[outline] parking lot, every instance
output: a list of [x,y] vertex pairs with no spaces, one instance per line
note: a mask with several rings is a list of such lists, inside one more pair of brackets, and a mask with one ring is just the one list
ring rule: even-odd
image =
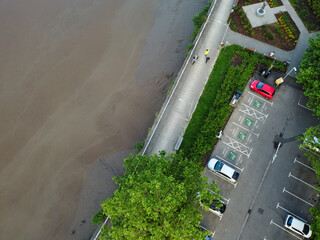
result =
[[[235,108],[211,157],[214,157],[237,170],[241,175],[235,184],[227,181],[211,171],[206,166],[204,174],[210,181],[214,180],[218,183],[227,206],[225,214],[221,217],[205,211],[202,225],[214,232],[214,239],[303,239],[297,235],[285,229],[283,225],[285,217],[289,214],[309,223],[311,219],[309,209],[317,203],[320,193],[313,185],[318,182],[313,170],[307,160],[303,155],[303,151],[299,149],[296,137],[304,132],[306,128],[320,123],[312,116],[312,112],[304,106],[304,97],[302,92],[286,84],[276,89],[275,97],[271,100],[266,100],[258,94],[249,90],[249,83]],[[270,76],[267,83],[272,86],[275,76]],[[281,145],[277,148],[273,141],[280,141]]]

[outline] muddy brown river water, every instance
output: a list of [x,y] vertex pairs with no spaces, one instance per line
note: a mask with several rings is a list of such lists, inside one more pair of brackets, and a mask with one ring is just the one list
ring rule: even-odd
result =
[[[182,64],[186,47],[193,29],[192,16],[206,4],[206,0],[29,0],[0,0],[0,215],[0,239],[88,239],[95,228],[90,224],[92,214],[99,209],[99,203],[113,192],[116,187],[112,181],[112,177],[123,172],[122,164],[123,158],[133,151],[134,143],[146,137],[147,131],[166,96],[167,89]],[[69,235],[71,230],[75,230],[75,234]]]

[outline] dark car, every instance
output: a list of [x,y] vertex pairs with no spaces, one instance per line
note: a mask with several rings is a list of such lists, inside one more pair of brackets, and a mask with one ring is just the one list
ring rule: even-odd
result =
[[223,201],[219,200],[213,200],[213,201],[209,208],[209,211],[219,215],[221,215],[225,212],[226,208],[226,204]]
[[253,91],[255,91],[263,96],[267,99],[272,99],[275,93],[275,89],[272,87],[262,82],[255,80],[251,83],[250,88]]

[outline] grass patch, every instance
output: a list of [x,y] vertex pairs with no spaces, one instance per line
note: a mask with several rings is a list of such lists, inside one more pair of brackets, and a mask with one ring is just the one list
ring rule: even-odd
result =
[[[270,65],[272,60],[264,58],[262,54],[243,51],[243,48],[237,45],[232,45],[222,49],[202,94],[198,102],[197,106],[183,137],[184,138],[180,148],[190,159],[201,159],[203,155],[212,150],[218,132],[222,129],[230,115],[232,107],[228,104],[236,90],[243,91],[249,78],[251,77],[257,65],[258,64]],[[236,66],[232,66],[232,60],[235,54],[241,56],[241,64]],[[287,69],[282,62],[276,61],[273,68],[283,71]]]
[[167,91],[167,95],[166,93],[167,97],[169,95],[174,84],[176,80],[176,79],[177,78],[173,79]]

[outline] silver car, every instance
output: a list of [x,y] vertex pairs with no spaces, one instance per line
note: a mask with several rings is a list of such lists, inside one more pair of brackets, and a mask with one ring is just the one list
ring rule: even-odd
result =
[[305,238],[310,238],[312,234],[311,228],[310,225],[289,214],[288,214],[285,220],[284,225],[287,229],[289,229]]

